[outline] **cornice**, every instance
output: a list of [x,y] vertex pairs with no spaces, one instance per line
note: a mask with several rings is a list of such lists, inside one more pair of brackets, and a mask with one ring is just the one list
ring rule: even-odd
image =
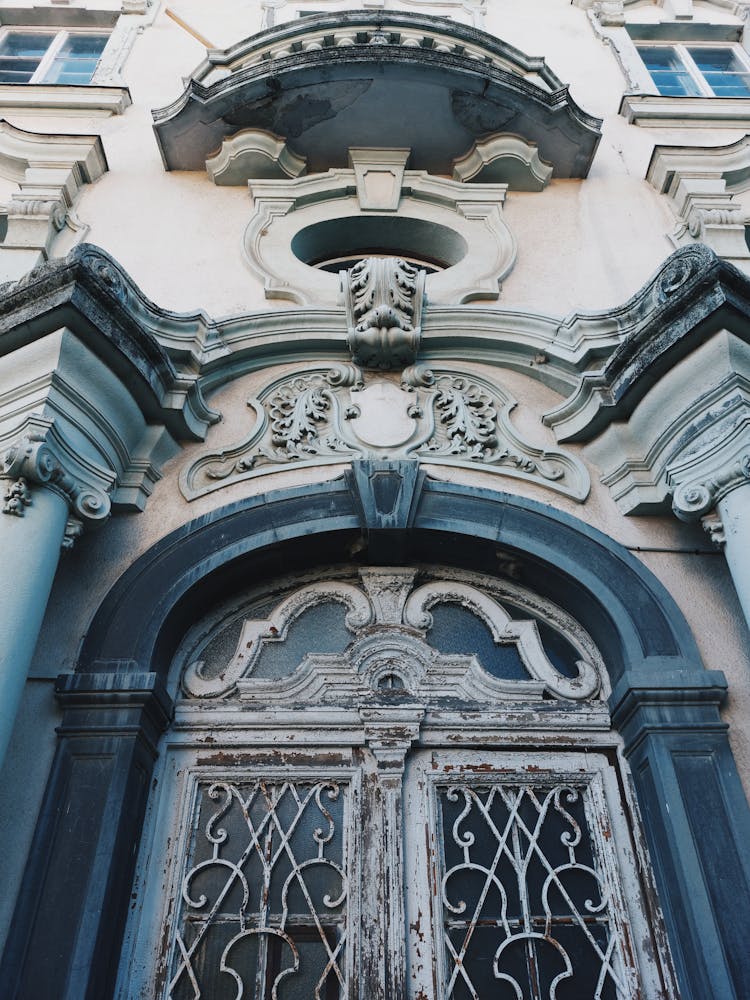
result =
[[736,260],[750,257],[745,237],[746,212],[741,202],[735,200],[735,193],[745,189],[750,175],[750,136],[746,135],[737,142],[719,147],[659,145],[654,148],[646,177],[655,189],[668,198],[678,220],[677,228],[669,237],[675,246],[692,243],[695,239],[707,244],[721,257]]
[[[205,405],[195,372],[176,367],[166,350],[153,335],[153,328],[162,323],[168,328],[183,325],[181,317],[160,309],[148,300],[119,265],[105,252],[89,244],[80,244],[65,258],[49,262],[33,270],[19,281],[0,286],[0,357],[25,344],[62,327],[70,328],[126,384],[149,422],[163,424],[176,439],[200,440],[217,416]],[[186,325],[191,326],[191,317],[186,317]]]
[[560,441],[591,440],[613,422],[627,419],[639,402],[665,372],[703,343],[710,334],[725,326],[742,340],[750,341],[750,279],[731,265],[721,260],[707,247],[698,244],[677,250],[623,309],[632,319],[632,326],[601,368],[583,373],[573,394],[560,406],[545,416],[545,422],[554,428]]
[[99,86],[95,85],[77,86],[34,84],[2,84],[0,88],[0,113],[21,112],[39,117],[63,115],[69,113],[89,115],[93,117],[107,117],[123,113],[132,103],[129,89],[124,86]]
[[[46,134],[23,130],[0,118],[0,175],[17,183],[18,187],[5,209],[8,223],[7,232],[0,248],[0,274],[19,273],[46,255],[55,236],[67,224],[76,227],[69,220],[69,214],[83,186],[99,179],[108,168],[101,139],[98,135]],[[16,257],[20,252],[22,264],[18,270]],[[38,252],[27,262],[28,251]]]

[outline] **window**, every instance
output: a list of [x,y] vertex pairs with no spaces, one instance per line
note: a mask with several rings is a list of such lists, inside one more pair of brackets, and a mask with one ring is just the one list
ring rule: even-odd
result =
[[38,83],[72,85],[85,85],[90,83],[109,35],[100,33],[60,31],[13,30],[6,33],[0,40],[0,83],[11,84],[33,84]]
[[738,46],[689,45],[677,44],[666,46],[638,46],[638,52],[662,96],[750,97],[750,60]]

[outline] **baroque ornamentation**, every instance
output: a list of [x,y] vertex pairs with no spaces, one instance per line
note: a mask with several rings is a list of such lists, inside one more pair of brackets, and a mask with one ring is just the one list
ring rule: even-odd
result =
[[724,525],[721,517],[718,512],[714,511],[701,518],[701,524],[715,547],[719,549],[723,549],[726,543],[726,539]]
[[507,476],[526,479],[582,501],[588,496],[589,480],[584,464],[563,450],[535,448],[521,439],[509,419],[516,402],[504,389],[477,376],[414,365],[404,370],[400,382],[394,377],[363,373],[356,365],[343,365],[284,376],[248,402],[256,421],[251,435],[237,446],[203,455],[185,470],[181,478],[182,493],[190,500],[223,486],[294,464],[334,464],[362,458],[417,459],[436,464],[478,468]]
[[[492,596],[462,581],[434,582],[415,587],[415,570],[398,568],[360,569],[361,587],[341,581],[318,582],[299,589],[281,602],[266,620],[244,620],[233,656],[219,672],[207,676],[203,660],[188,664],[181,683],[188,697],[217,698],[237,692],[241,699],[272,705],[315,703],[365,705],[395,691],[427,701],[449,700],[488,706],[521,701],[540,701],[545,695],[582,702],[595,697],[601,687],[598,667],[581,653],[575,677],[563,676],[546,656],[535,620],[514,620]],[[296,669],[281,677],[253,677],[254,670],[265,644],[284,641],[294,620],[317,605],[342,603],[347,610],[344,622],[353,639],[343,654],[306,654]],[[474,655],[443,655],[428,644],[433,609],[440,604],[457,604],[483,621],[496,645],[515,645],[528,678],[524,680],[502,678],[488,672]]]
[[[68,504],[72,517],[84,523],[100,522],[109,516],[111,504],[107,490],[98,484],[84,480],[72,465],[52,427],[41,430],[31,430],[7,449],[2,457],[1,476],[12,481],[6,492],[3,512],[23,516],[23,508],[32,504],[29,484],[47,487],[62,496]],[[66,530],[66,538],[70,539],[68,547],[79,532]]]
[[728,492],[750,480],[750,454],[743,454],[734,461],[728,464],[713,475],[679,485],[674,491],[672,503],[673,510],[677,517],[684,521],[694,521],[704,518]]
[[403,368],[414,363],[421,336],[421,318],[426,272],[410,265],[400,258],[365,258],[349,270],[340,272],[347,311],[348,325],[348,344],[355,364],[364,368],[387,370]]
[[658,299],[661,303],[674,295],[696,275],[706,264],[706,250],[701,247],[696,247],[694,252],[690,252],[692,248],[685,248],[679,256],[669,262],[658,277]]
[[9,514],[20,517],[24,517],[26,507],[31,506],[32,502],[31,493],[25,479],[21,477],[9,483],[5,492],[4,501],[3,512]]

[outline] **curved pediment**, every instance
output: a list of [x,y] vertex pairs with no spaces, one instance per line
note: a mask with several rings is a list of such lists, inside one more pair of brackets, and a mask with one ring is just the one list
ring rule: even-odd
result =
[[247,129],[263,130],[285,139],[292,154],[304,158],[311,173],[347,165],[350,146],[407,147],[411,149],[410,168],[452,175],[455,161],[468,155],[479,138],[509,132],[536,146],[541,160],[551,165],[557,178],[586,176],[600,137],[600,121],[582,111],[542,59],[528,57],[484,33],[434,17],[387,13],[350,12],[312,16],[262,33],[227,50],[210,52],[179,99],[168,107],[153,112],[157,137],[167,169],[201,169],[226,137]]

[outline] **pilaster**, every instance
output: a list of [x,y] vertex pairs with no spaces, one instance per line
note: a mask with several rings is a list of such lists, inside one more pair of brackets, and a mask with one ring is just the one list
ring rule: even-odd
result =
[[750,916],[750,867],[746,847],[750,833],[750,813],[718,710],[726,692],[724,676],[716,671],[690,672],[679,670],[634,670],[628,672],[610,696],[613,722],[623,736],[644,823],[681,988],[683,1000],[701,1000],[706,996],[741,1000],[750,990],[750,968],[743,936]]
[[377,915],[363,944],[365,993],[375,1000],[406,1000],[407,994],[404,929],[404,871],[402,815],[403,783],[406,754],[418,736],[425,709],[417,704],[360,708],[367,745],[377,764],[366,795],[370,819],[366,836],[378,841],[375,849],[364,852],[372,861],[374,870],[365,874],[371,912]]
[[33,1000],[49,995],[51,983],[59,1000],[98,1000],[111,994],[132,886],[133,869],[149,790],[157,741],[169,718],[172,706],[160,679],[155,674],[133,671],[130,663],[108,663],[99,672],[60,676],[56,691],[64,711],[56,754],[0,974],[7,1000]]

